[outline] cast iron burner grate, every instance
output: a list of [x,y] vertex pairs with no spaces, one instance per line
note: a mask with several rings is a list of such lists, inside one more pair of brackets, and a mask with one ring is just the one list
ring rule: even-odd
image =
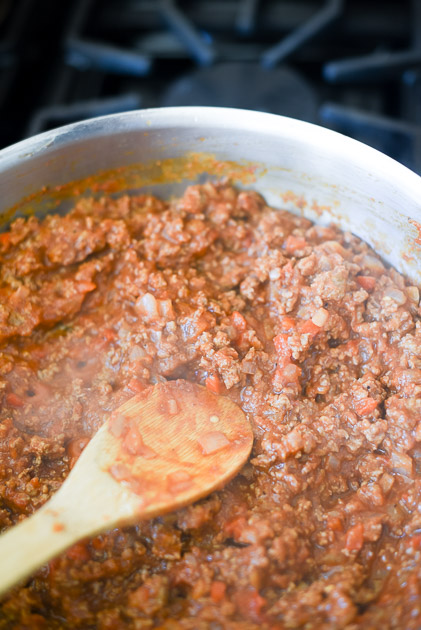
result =
[[[35,6],[26,21],[30,23],[32,36],[7,48],[11,54],[25,59],[20,88],[8,95],[8,110],[0,96],[3,121],[21,112],[14,139],[31,134],[79,119],[141,107],[199,104],[242,107],[288,115],[329,126],[374,146],[421,173],[421,0],[362,0],[149,0],[76,0],[63,4],[45,0],[42,16]],[[31,6],[31,0],[14,0],[14,7]],[[0,126],[0,140],[5,144],[11,134],[3,134]],[[28,110],[28,93],[32,96]]]

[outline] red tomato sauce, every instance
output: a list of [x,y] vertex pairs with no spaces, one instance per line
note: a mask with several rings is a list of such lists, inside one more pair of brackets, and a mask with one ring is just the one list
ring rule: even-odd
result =
[[[170,515],[81,541],[8,594],[0,604],[0,629],[83,629],[244,630],[402,628],[415,630],[421,628],[421,517],[419,512],[421,480],[421,335],[419,291],[393,269],[388,269],[363,241],[334,227],[321,227],[285,211],[270,209],[258,194],[222,183],[188,187],[183,197],[168,203],[146,195],[80,200],[68,214],[16,220],[0,240],[0,529],[4,531],[39,508],[59,487],[97,428],[126,400],[155,382],[181,378],[196,382],[240,405],[252,423],[255,442],[251,459],[233,481],[204,500]],[[116,419],[111,428],[122,437],[129,455],[145,451],[140,437]],[[205,453],[226,447],[216,425],[201,447]],[[189,478],[170,479],[174,487],[189,483]],[[113,471],[124,479],[125,469]]]

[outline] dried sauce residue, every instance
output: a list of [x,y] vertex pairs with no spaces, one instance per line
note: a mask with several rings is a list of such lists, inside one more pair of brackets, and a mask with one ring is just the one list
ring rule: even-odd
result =
[[223,178],[246,185],[255,182],[258,172],[263,173],[265,169],[262,165],[253,164],[249,162],[241,163],[230,160],[218,160],[214,155],[203,152],[191,152],[179,157],[132,164],[110,170],[102,171],[91,176],[54,187],[44,186],[41,190],[26,196],[8,210],[2,212],[2,225],[7,224],[17,216],[31,216],[37,214],[44,214],[49,211],[58,209],[64,202],[73,201],[82,196],[97,195],[102,193],[113,194],[139,189],[147,186],[196,180],[205,173],[210,177]]
[[418,236],[414,239],[414,241],[417,245],[421,245],[421,223],[413,219],[409,219],[409,223],[410,223],[415,227],[418,232]]

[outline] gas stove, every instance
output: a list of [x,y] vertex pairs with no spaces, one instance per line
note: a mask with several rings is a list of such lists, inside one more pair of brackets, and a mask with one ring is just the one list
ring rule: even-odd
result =
[[140,108],[185,105],[208,105],[246,108],[286,115],[329,127],[376,147],[421,174],[421,0],[284,0],[74,0],[66,3],[44,0],[42,8],[37,0],[1,0],[0,5],[0,111],[0,145],[4,146],[28,136],[60,125],[95,116]]

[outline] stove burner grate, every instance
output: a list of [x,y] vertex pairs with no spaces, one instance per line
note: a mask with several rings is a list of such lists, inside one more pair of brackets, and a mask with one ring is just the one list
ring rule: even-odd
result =
[[[0,86],[0,141],[3,145],[19,139],[25,128],[28,135],[79,119],[141,107],[151,107],[174,104],[199,104],[242,107],[284,114],[323,124],[371,144],[421,173],[420,137],[421,115],[421,0],[383,0],[380,11],[377,0],[176,0],[72,0],[67,3],[45,0],[42,13],[34,0],[0,0],[0,35],[3,28],[0,62],[3,77]],[[18,17],[8,21],[11,35],[7,36],[1,21],[1,6]]]

